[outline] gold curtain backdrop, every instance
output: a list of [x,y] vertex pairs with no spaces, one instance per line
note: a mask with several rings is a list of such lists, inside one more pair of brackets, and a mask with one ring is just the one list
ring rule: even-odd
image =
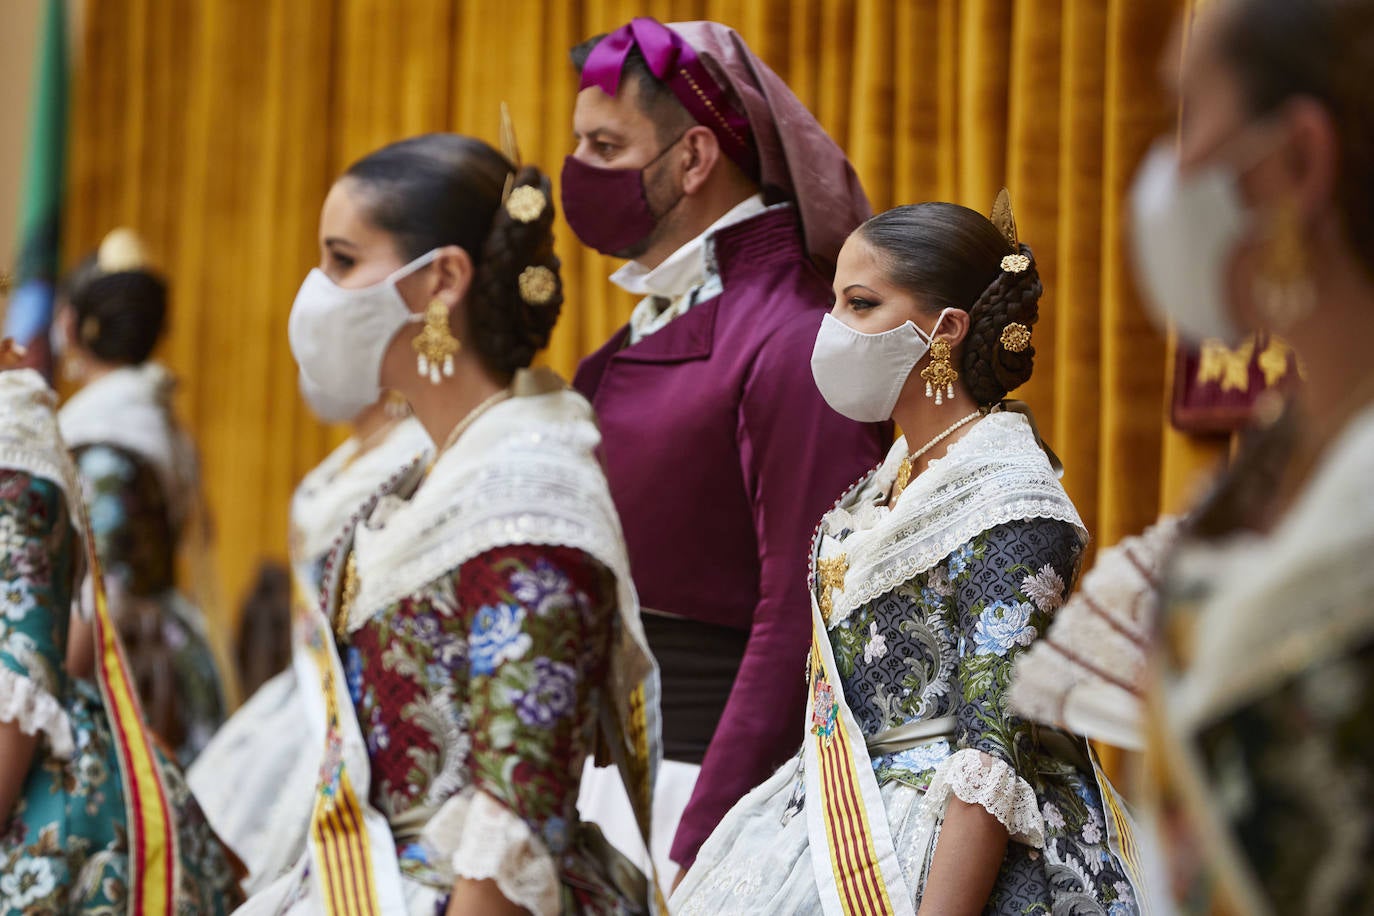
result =
[[[76,81],[65,244],[69,264],[116,224],[142,231],[173,286],[172,326],[161,355],[183,379],[179,408],[200,446],[224,594],[237,603],[261,558],[285,556],[287,503],[296,482],[342,434],[317,424],[299,398],[285,328],[293,294],[316,257],[318,209],[333,178],[355,158],[390,141],[426,131],[454,130],[497,141],[499,102],[509,102],[525,158],[556,176],[571,143],[571,110],[577,86],[566,49],[642,14],[668,21],[708,17],[731,25],[780,73],[850,155],[876,209],[922,200],[951,200],[986,212],[1000,186],[1010,186],[1022,238],[1035,249],[1046,289],[1035,339],[1038,372],[1022,392],[1067,468],[1065,482],[1099,544],[1110,544],[1180,503],[1197,471],[1213,463],[1216,445],[1185,440],[1167,430],[1167,346],[1140,310],[1131,281],[1123,225],[1125,196],[1137,163],[1152,138],[1171,129],[1174,117],[1158,88],[1159,55],[1181,0],[318,0],[103,0],[88,6]],[[632,302],[605,281],[615,263],[581,249],[566,225],[559,228],[568,302],[546,360],[565,374],[627,318]]]

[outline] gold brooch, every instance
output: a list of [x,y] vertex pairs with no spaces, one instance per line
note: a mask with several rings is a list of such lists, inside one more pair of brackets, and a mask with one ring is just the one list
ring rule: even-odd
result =
[[531,185],[522,185],[512,190],[505,204],[508,214],[514,219],[522,223],[532,223],[541,217],[546,205],[546,198],[541,190]]
[[557,277],[553,271],[543,265],[533,265],[525,268],[519,276],[518,282],[521,298],[530,305],[544,305],[553,298],[557,290]]
[[1030,259],[1026,256],[1021,254],[1006,255],[1000,262],[1001,269],[1005,272],[1014,273],[1019,273],[1023,272],[1029,268],[1031,263]]
[[1000,338],[1001,346],[1010,352],[1019,353],[1027,349],[1031,340],[1031,329],[1018,321],[1008,324],[1003,330]]

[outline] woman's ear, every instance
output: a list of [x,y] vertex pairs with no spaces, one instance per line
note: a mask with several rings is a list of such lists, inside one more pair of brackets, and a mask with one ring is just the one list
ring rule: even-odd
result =
[[969,312],[956,308],[950,308],[944,312],[934,336],[946,340],[952,348],[957,348],[967,336],[971,324]]
[[436,298],[442,300],[451,313],[463,301],[472,285],[475,270],[471,257],[465,249],[456,245],[450,245],[439,249],[429,271],[424,274],[428,279],[428,288],[426,294],[426,304]]

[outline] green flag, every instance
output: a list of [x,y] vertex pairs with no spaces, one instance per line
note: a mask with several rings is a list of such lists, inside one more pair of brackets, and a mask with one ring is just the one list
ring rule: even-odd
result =
[[59,244],[65,164],[68,96],[68,71],[65,0],[46,0],[33,86],[34,94],[22,183],[19,228],[19,247],[14,289],[5,313],[4,334],[31,349],[27,362],[51,376],[51,358],[48,333],[53,317],[55,285],[58,273]]

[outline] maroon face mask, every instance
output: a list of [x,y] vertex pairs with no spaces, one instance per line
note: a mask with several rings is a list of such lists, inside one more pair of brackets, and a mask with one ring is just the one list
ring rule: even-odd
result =
[[586,245],[603,254],[617,256],[632,250],[650,235],[661,218],[681,201],[681,195],[663,214],[655,215],[647,199],[644,180],[645,172],[662,158],[678,141],[674,140],[643,167],[638,169],[610,169],[590,165],[569,155],[565,159],[561,180],[561,200],[564,215],[577,237]]

